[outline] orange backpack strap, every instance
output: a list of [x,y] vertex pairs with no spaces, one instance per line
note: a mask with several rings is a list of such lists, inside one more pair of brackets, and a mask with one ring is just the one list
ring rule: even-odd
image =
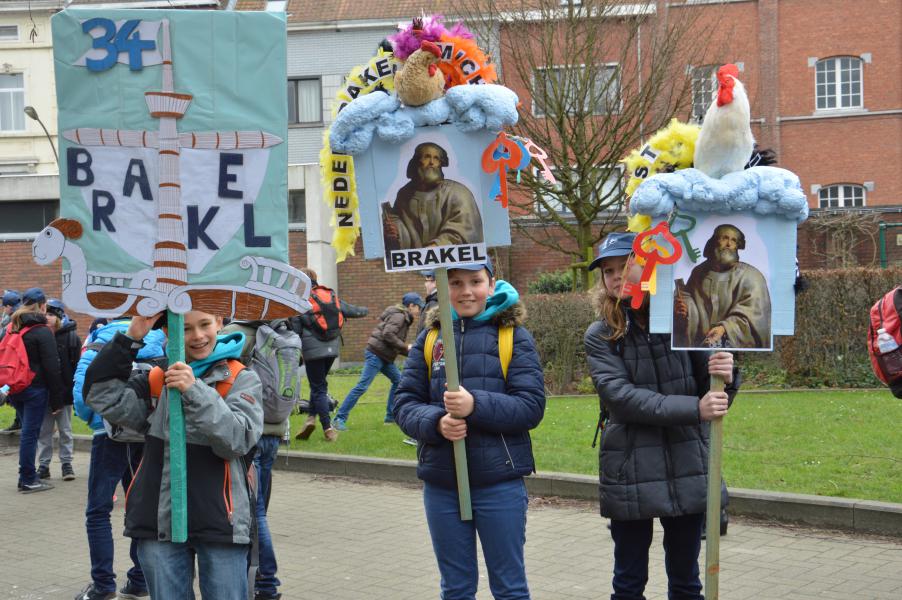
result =
[[220,396],[224,399],[228,394],[237,376],[240,372],[246,368],[239,360],[229,359],[227,362],[230,373],[229,377],[218,382],[215,387]]
[[[238,374],[247,367],[237,360],[229,359],[227,362],[230,373],[229,377],[218,382],[215,387],[217,391],[223,398],[227,396]],[[148,378],[151,397],[159,398],[162,392],[164,385],[164,370],[160,367],[154,367],[149,373]]]
[[157,366],[150,370],[148,376],[148,380],[151,398],[160,398],[164,384],[164,371],[161,367]]

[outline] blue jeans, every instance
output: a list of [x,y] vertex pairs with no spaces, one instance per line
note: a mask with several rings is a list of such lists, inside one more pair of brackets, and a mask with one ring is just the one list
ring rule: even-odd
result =
[[199,575],[199,586],[202,598],[206,600],[247,600],[248,592],[247,564],[248,546],[236,544],[202,543],[198,544],[163,542],[152,539],[138,539],[138,556],[146,577],[151,597],[156,599],[191,600],[195,598],[193,588],[195,556],[197,560]]
[[401,377],[400,371],[394,363],[383,360],[369,350],[365,350],[364,354],[365,358],[364,366],[359,381],[346,397],[339,408],[335,417],[345,421],[361,396],[366,392],[376,375],[381,372],[391,381],[391,387],[388,396],[386,408],[386,419],[393,419],[392,410],[395,392]]
[[487,486],[471,488],[473,521],[462,521],[460,517],[457,490],[424,483],[424,504],[429,529],[441,576],[441,600],[475,600],[478,581],[476,538],[478,534],[485,559],[491,592],[495,600],[529,600],[530,596],[526,578],[524,556],[527,498],[525,483],[521,478]]
[[278,587],[281,583],[276,576],[277,565],[267,520],[267,512],[271,490],[272,466],[278,452],[280,437],[270,435],[263,435],[258,442],[254,463],[256,469],[258,481],[256,511],[258,534],[259,558],[259,566],[255,583],[255,591],[270,596],[276,596]]
[[324,431],[331,426],[327,376],[336,357],[327,357],[325,358],[305,361],[306,374],[310,387],[310,414],[318,415]]
[[9,396],[10,402],[21,409],[21,417],[22,427],[20,433],[19,462],[19,474],[18,481],[19,485],[30,485],[39,481],[35,466],[37,444],[48,402],[48,393],[46,387],[33,385],[17,394]]
[[[698,561],[701,542],[701,535],[704,513],[674,517],[660,517],[664,532],[665,567],[668,578],[668,600],[703,600]],[[644,592],[648,577],[648,558],[653,532],[653,519],[624,521],[611,520],[611,535],[614,541],[614,559],[613,594],[610,600],[644,600]]]
[[[88,479],[88,494],[85,515],[91,565],[91,577],[96,590],[105,593],[116,592],[115,572],[113,568],[114,554],[114,542],[112,534],[111,517],[113,506],[113,495],[117,485],[121,482],[123,489],[128,490],[134,473],[138,468],[143,452],[143,443],[123,443],[110,440],[106,433],[93,436]],[[137,557],[137,542],[132,538],[130,546],[131,567],[127,573],[128,580],[139,589],[146,589],[147,585]]]

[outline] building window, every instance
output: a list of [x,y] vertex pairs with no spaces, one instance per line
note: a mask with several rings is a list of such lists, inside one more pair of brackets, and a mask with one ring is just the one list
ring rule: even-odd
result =
[[620,112],[620,74],[618,65],[595,65],[596,73],[590,74],[585,72],[588,67],[575,65],[567,66],[543,67],[535,69],[533,85],[533,115],[542,116],[563,110],[570,114],[581,112],[598,115]]
[[0,74],[0,131],[25,131],[24,98],[24,78],[22,72],[12,74]]
[[816,64],[816,109],[834,109],[859,108],[863,107],[862,96],[862,61],[859,57],[844,56],[819,60]]
[[698,122],[701,122],[713,99],[715,90],[718,88],[717,75],[717,65],[705,65],[707,66],[692,67],[691,72],[692,98],[692,118]]
[[0,202],[0,233],[6,234],[17,233],[37,233],[58,216],[59,201],[54,200],[46,200],[42,201],[18,201]]
[[322,101],[321,80],[317,78],[306,78],[304,79],[288,79],[288,96],[289,124],[322,124]]
[[18,41],[19,37],[18,32],[18,25],[0,25],[0,41]]
[[285,12],[287,3],[287,0],[267,0],[265,10],[268,12]]
[[290,225],[306,225],[306,198],[305,189],[300,190],[290,190],[288,203],[289,221]]
[[[566,170],[563,174],[559,168],[552,167],[556,182],[551,187],[555,192],[537,192],[537,196],[543,199],[548,208],[537,200],[536,205],[537,212],[547,214],[552,211],[562,215],[571,215],[572,211],[560,200],[562,187],[560,176],[566,175]],[[618,165],[610,171],[607,178],[602,181],[598,181],[600,189],[591,191],[589,201],[593,204],[607,204],[611,202],[613,194],[619,195],[623,182],[623,165]],[[578,180],[578,175],[574,170],[570,170],[570,176],[573,181]],[[542,179],[541,170],[536,169],[535,173],[536,179]],[[600,176],[601,167],[596,166],[592,169]]]
[[861,185],[849,184],[837,184],[823,187],[818,191],[820,208],[838,208],[861,207],[865,206],[866,189]]

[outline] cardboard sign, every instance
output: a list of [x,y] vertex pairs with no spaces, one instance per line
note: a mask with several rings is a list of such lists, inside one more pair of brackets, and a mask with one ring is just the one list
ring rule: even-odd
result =
[[34,260],[43,265],[64,257],[63,301],[74,310],[98,316],[129,314],[151,315],[165,309],[180,313],[195,309],[239,319],[271,319],[307,311],[310,281],[287,263],[287,115],[285,103],[272,100],[285,97],[286,37],[284,14],[210,11],[96,10],[64,10],[52,18],[56,80],[59,105],[61,217],[42,231],[34,243]]
[[688,231],[684,228],[679,235],[684,255],[673,265],[660,265],[657,276],[658,292],[651,300],[651,331],[671,333],[673,347],[679,349],[771,350],[773,335],[791,334],[794,327],[794,261],[797,223],[776,215],[765,216],[742,212],[728,215],[680,211],[672,226],[676,231],[679,223],[696,223]]
[[357,156],[355,163],[366,258],[383,258],[387,271],[410,271],[481,263],[486,261],[486,247],[509,244],[509,224],[507,210],[489,199],[492,182],[490,174],[483,172],[481,162],[482,151],[494,141],[495,135],[489,132],[463,133],[452,126],[419,127],[412,138],[400,144],[389,144],[376,139],[365,153]]

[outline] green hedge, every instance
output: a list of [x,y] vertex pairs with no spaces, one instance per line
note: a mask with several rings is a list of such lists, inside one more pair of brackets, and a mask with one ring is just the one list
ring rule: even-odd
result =
[[[873,303],[902,280],[902,268],[882,269],[855,268],[806,272],[809,283],[807,290],[797,296],[795,336],[775,338],[775,352],[742,352],[737,358],[747,385],[759,387],[873,387],[882,385],[872,373],[866,343],[869,311]],[[563,294],[533,294],[523,298],[528,312],[527,326],[534,335],[544,365],[547,384],[552,393],[592,390],[584,384],[587,371],[583,347],[583,334],[594,318],[589,295],[581,293]]]

